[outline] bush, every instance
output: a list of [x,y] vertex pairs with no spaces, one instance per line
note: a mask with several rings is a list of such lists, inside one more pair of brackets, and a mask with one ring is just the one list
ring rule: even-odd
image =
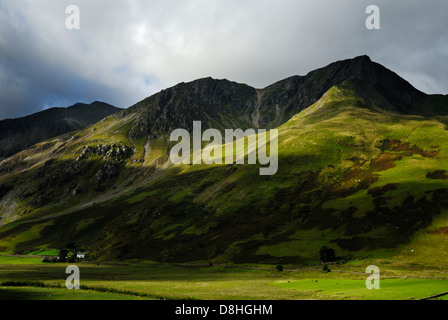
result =
[[283,271],[283,265],[277,265],[276,268],[276,270],[281,271],[279,272]]
[[65,248],[64,248],[60,250],[59,249],[58,258],[59,256],[59,261],[61,262],[65,262],[67,258],[67,256],[69,252],[69,250]]
[[326,264],[324,264],[322,269],[324,273],[325,272],[326,273],[331,272],[331,271]]
[[335,250],[326,246],[322,246],[319,252],[321,262],[331,262],[336,260],[336,257]]
[[78,262],[77,261],[77,259],[76,254],[72,254],[67,260],[67,262],[72,263]]

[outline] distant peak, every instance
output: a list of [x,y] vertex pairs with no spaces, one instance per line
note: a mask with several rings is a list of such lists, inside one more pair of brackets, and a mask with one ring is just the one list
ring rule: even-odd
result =
[[369,56],[365,55],[361,55],[350,59],[340,60],[332,63],[328,66],[341,65],[355,66],[358,65],[370,65],[377,64],[373,62]]
[[95,101],[91,103],[90,102],[90,106],[111,106],[111,105],[105,102],[101,101]]
[[352,60],[361,60],[365,61],[372,62],[369,56],[367,55],[363,55],[356,57]]
[[79,103],[75,103],[74,105],[67,107],[67,109],[78,109],[86,106],[86,104],[85,103],[77,102]]
[[216,79],[210,76],[207,77],[201,78],[193,81],[190,83],[198,83],[219,82],[232,82],[226,79]]
[[346,65],[351,67],[355,67],[355,69],[361,66],[365,67],[369,66],[370,67],[376,66],[378,64],[374,62],[373,62],[369,56],[365,55],[360,55],[362,56],[358,56],[351,59],[349,59],[338,61],[333,64],[338,65]]

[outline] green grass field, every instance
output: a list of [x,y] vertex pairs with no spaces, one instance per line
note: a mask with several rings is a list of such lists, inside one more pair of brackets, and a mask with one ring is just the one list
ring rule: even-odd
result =
[[16,287],[12,288],[6,287],[0,287],[0,300],[141,300],[145,298],[135,296],[119,294],[104,293],[86,290],[71,290],[55,288]]
[[[75,300],[169,299],[232,300],[236,299],[275,300],[317,299],[322,300],[332,299],[379,300],[400,300],[419,299],[448,291],[448,277],[444,279],[436,270],[407,270],[389,265],[382,275],[379,290],[368,290],[365,285],[367,275],[363,274],[364,263],[331,266],[332,272],[324,273],[316,266],[299,269],[286,269],[282,272],[276,271],[273,265],[271,271],[268,266],[259,266],[260,270],[241,267],[226,267],[181,266],[150,264],[109,264],[77,263],[81,274],[81,290],[65,290],[65,269],[69,264],[45,264],[34,258],[21,258],[0,256],[0,284],[7,282],[23,283],[23,286],[0,286],[0,299]],[[36,287],[33,283],[41,283],[43,287]],[[440,279],[424,279],[438,276]],[[402,276],[408,278],[392,278]]]
[[351,299],[374,300],[409,300],[427,297],[440,293],[448,291],[448,280],[416,279],[385,279],[380,282],[380,289],[375,289],[367,290],[365,284],[365,280],[337,279],[307,279],[288,282],[280,282],[274,285],[280,286],[281,288],[312,292],[323,295],[330,299]]

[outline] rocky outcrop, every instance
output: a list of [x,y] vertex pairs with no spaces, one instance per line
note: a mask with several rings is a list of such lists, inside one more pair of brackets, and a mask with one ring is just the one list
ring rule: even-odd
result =
[[96,184],[101,184],[107,182],[108,182],[112,179],[118,176],[124,166],[125,162],[117,160],[113,160],[105,163],[103,167],[94,175],[93,180]]
[[95,147],[89,146],[84,146],[81,151],[81,153],[75,161],[80,161],[88,158],[92,155],[102,156],[105,159],[115,158],[118,159],[126,159],[130,157],[133,153],[133,149],[123,144],[119,144],[107,145],[99,144]]

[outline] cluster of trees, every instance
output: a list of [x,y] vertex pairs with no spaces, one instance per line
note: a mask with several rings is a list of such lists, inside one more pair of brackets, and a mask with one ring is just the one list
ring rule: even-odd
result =
[[335,255],[335,250],[326,246],[322,246],[320,250],[319,249],[320,260],[322,263],[327,262],[332,262],[337,260],[336,253]]
[[[319,252],[320,258],[321,263],[330,262],[336,261],[338,259],[336,256],[335,250],[331,248],[326,246],[322,246]],[[331,270],[328,266],[327,264],[323,264],[322,271],[326,273],[331,272]]]
[[68,242],[65,247],[59,250],[58,255],[54,257],[46,257],[42,258],[42,262],[66,262],[73,263],[77,261],[78,261],[77,254],[81,249],[76,246],[73,242]]

